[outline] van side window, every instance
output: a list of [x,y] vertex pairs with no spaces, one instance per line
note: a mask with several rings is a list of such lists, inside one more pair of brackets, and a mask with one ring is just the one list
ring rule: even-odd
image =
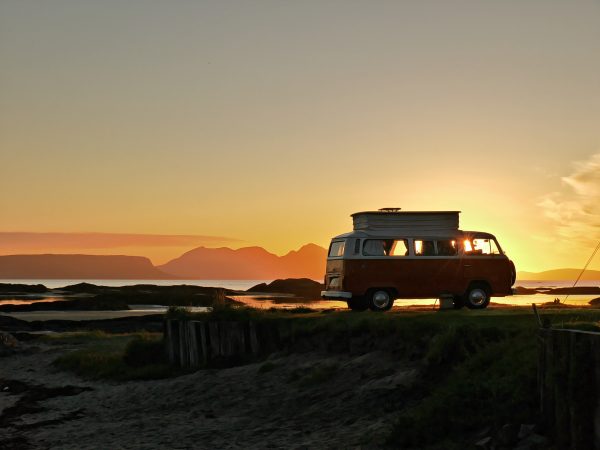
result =
[[390,251],[390,256],[408,256],[409,252],[408,243],[408,241],[404,239],[400,239],[402,240],[394,240],[393,246],[392,247]]
[[414,240],[414,250],[416,256],[436,256],[434,241],[430,240]]
[[345,247],[345,241],[337,241],[331,243],[329,253],[329,257],[339,257],[343,256]]
[[405,239],[368,239],[364,241],[363,250],[363,255],[368,256],[408,256],[408,241]]
[[355,239],[354,252],[354,254],[359,254],[360,252],[360,239]]
[[437,240],[437,254],[440,256],[453,256],[457,255],[457,245],[456,240]]

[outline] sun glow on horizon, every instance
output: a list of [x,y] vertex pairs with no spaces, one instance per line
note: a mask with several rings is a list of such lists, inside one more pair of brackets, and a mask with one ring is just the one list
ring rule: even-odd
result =
[[[548,2],[542,15],[537,3],[462,1],[467,14],[451,2],[384,2],[376,7],[366,2],[270,2],[262,9],[244,2],[151,2],[131,0],[116,8],[111,3],[58,0],[54,2],[0,2],[0,55],[4,64],[0,84],[0,144],[3,150],[0,171],[0,232],[25,231],[57,234],[71,230],[93,230],[103,233],[136,232],[142,235],[192,236],[192,240],[175,240],[74,244],[48,243],[36,246],[0,242],[0,253],[24,251],[139,254],[159,264],[199,246],[262,247],[280,256],[311,242],[326,248],[332,237],[352,230],[351,213],[390,205],[419,210],[461,210],[461,229],[492,232],[520,271],[582,266],[600,237],[600,147],[599,24],[600,3]],[[224,241],[197,241],[195,235],[223,237]]]

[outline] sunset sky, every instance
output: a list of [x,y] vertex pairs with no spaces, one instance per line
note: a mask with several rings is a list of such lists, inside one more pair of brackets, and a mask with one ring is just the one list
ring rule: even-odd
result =
[[311,241],[326,247],[331,236],[351,230],[350,213],[390,206],[411,210],[461,210],[461,228],[493,232],[521,271],[582,266],[600,238],[600,1],[296,1],[159,1],[3,0],[0,4],[0,253],[114,253],[146,255],[159,264],[198,245],[236,247],[258,245],[280,255]]

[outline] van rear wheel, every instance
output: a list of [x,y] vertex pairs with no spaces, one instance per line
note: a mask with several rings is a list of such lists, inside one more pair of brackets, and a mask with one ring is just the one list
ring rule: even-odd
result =
[[490,291],[489,287],[485,284],[481,283],[476,283],[469,287],[464,297],[465,303],[468,308],[473,309],[482,309],[486,308],[489,304],[490,300]]
[[367,300],[363,297],[353,297],[347,300],[347,302],[348,308],[354,311],[360,312],[364,311],[368,309],[368,305]]
[[383,289],[372,289],[367,295],[368,301],[368,305],[371,310],[377,312],[382,312],[390,310],[392,308],[394,300],[389,290]]

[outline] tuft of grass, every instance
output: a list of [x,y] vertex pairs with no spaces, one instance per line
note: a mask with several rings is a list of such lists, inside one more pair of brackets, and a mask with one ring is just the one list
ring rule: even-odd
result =
[[300,386],[307,387],[318,385],[335,378],[338,370],[338,364],[321,364],[310,368],[296,369],[290,375],[288,381],[293,382],[297,382]]
[[131,337],[131,334],[110,334],[100,330],[95,330],[91,331],[86,331],[64,332],[59,333],[45,334],[39,337],[39,340],[49,344],[72,344],[77,345],[96,342],[100,342],[108,340],[118,340]]
[[183,320],[187,319],[191,315],[191,311],[189,307],[183,306],[169,306],[166,313],[166,317],[170,319]]
[[[402,412],[389,438],[389,445],[401,447],[424,447],[428,445],[437,444],[446,439],[450,442],[462,441],[480,429],[490,426],[497,429],[506,423],[528,423],[535,422],[538,406],[536,383],[537,369],[537,350],[535,334],[536,327],[529,325],[516,328],[464,326],[449,326],[444,332],[433,339],[424,360],[425,366],[420,385],[416,388],[424,394],[415,406]],[[435,433],[431,433],[431,424],[435,424]]]
[[[122,381],[131,380],[156,379],[179,375],[182,371],[168,365],[163,342],[161,334],[144,333],[132,335],[108,335],[101,333],[87,333],[87,340],[81,341],[86,347],[71,352],[61,356],[54,361],[54,365],[63,370],[71,371],[84,378],[93,379],[102,379]],[[76,338],[72,335],[61,337],[68,340]]]
[[165,350],[165,344],[162,338],[158,338],[153,336],[142,335],[135,338],[128,343],[125,349],[123,357],[123,361],[131,367],[141,367],[151,365],[164,365],[168,364],[168,361]]
[[271,362],[268,361],[264,363],[258,368],[258,373],[260,374],[269,372],[277,368],[278,366],[275,364]]
[[227,302],[221,302],[214,305],[212,309],[209,313],[204,313],[207,319],[219,321],[243,321],[253,319],[259,317],[259,311],[254,308]]
[[289,309],[288,312],[292,314],[304,314],[317,312],[314,309],[307,307],[300,306],[296,306],[296,307]]

